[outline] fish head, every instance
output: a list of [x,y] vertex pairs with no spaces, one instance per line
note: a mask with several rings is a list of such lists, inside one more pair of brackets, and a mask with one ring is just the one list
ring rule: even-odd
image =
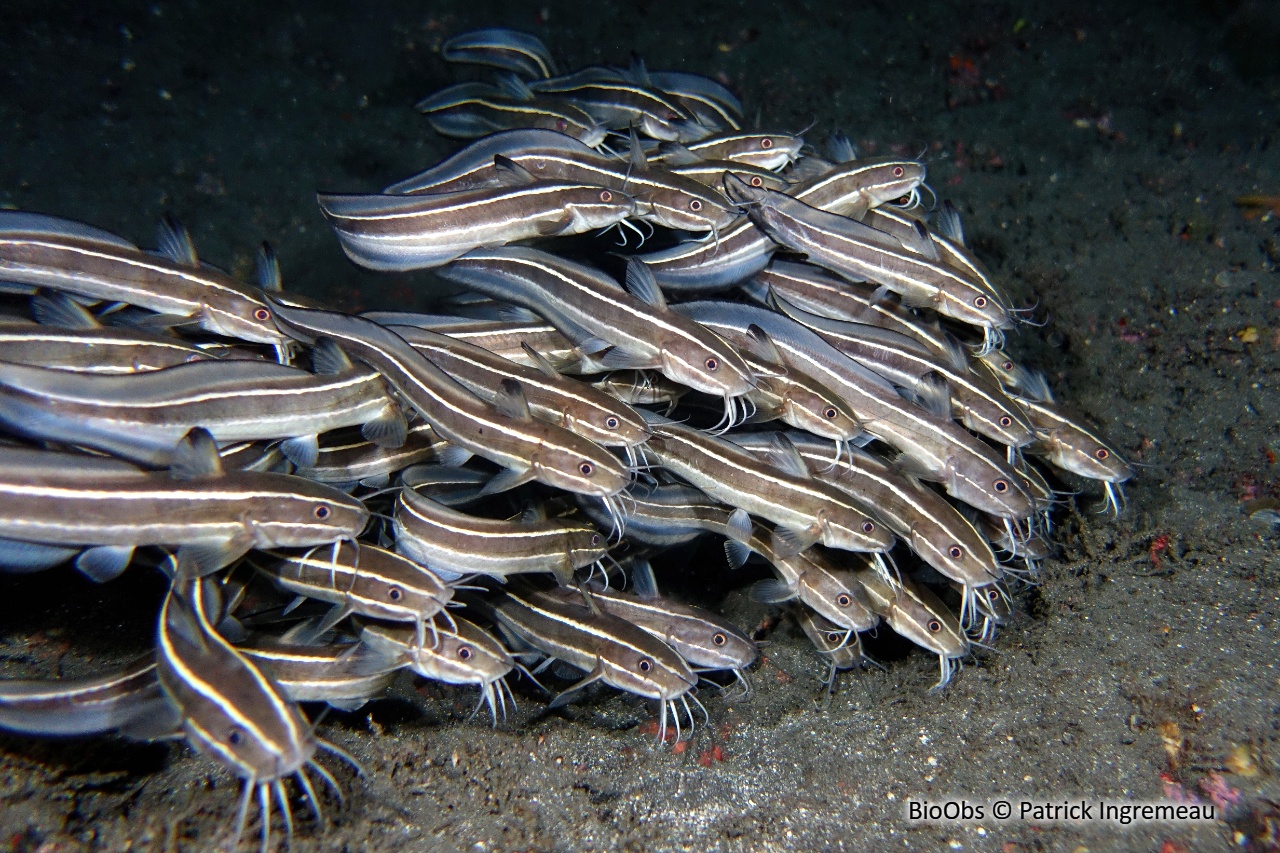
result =
[[[861,425],[856,416],[843,400],[834,395],[824,395],[804,384],[791,382],[783,394],[784,420],[791,425],[820,437],[840,442],[852,440],[862,434]],[[839,454],[833,453],[833,460]]]
[[758,385],[757,378],[745,360],[731,347],[711,331],[691,322],[685,335],[671,336],[660,342],[660,372],[672,381],[715,396],[730,398],[744,395]]
[[650,648],[639,650],[621,644],[617,650],[601,656],[598,661],[604,680],[615,687],[640,696],[667,701],[685,695],[696,683],[697,679],[681,657],[664,645],[659,643]]
[[571,215],[570,233],[579,233],[606,228],[635,215],[637,211],[637,202],[634,197],[619,190],[603,187],[584,187],[566,200],[564,207]]
[[606,536],[594,528],[583,525],[565,522],[566,548],[571,566],[575,569],[590,565],[602,559],[608,553],[609,545]]
[[668,187],[662,186],[651,189],[644,196],[645,218],[670,229],[695,232],[718,231],[726,228],[738,219],[740,212],[720,194],[691,180],[683,180],[678,186]]
[[208,299],[202,307],[202,326],[210,331],[230,338],[272,345],[280,344],[290,339],[276,326],[274,310],[265,301],[239,296],[224,303]]
[[575,493],[599,497],[610,497],[624,490],[629,485],[630,475],[624,464],[602,447],[571,433],[564,433],[574,440],[554,443],[544,442],[532,459],[532,466],[538,480],[549,485]]
[[362,502],[335,488],[301,478],[285,475],[254,474],[259,482],[265,477],[280,478],[281,485],[278,489],[260,490],[259,495],[245,501],[245,518],[254,532],[255,546],[261,548],[304,547],[356,539],[368,524],[370,513]]
[[861,587],[850,573],[839,570],[826,570],[812,566],[800,574],[798,581],[798,596],[801,601],[829,621],[844,629],[858,631],[871,629],[877,620],[871,610]]

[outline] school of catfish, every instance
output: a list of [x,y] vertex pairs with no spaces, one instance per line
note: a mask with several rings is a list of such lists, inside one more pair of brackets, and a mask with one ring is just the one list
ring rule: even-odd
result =
[[938,657],[941,690],[975,649],[991,642],[1048,550],[1060,489],[1093,480],[1117,513],[1131,470],[1118,451],[1055,402],[1043,378],[1005,353],[1005,334],[1026,320],[967,246],[957,209],[934,198],[919,160],[863,158],[837,133],[820,152],[797,135],[744,130],[742,104],[720,83],[689,73],[598,65],[562,75],[540,40],[509,30],[477,30],[445,41],[442,55],[478,79],[448,87],[417,104],[437,133],[467,141],[449,158],[376,194],[320,194],[319,207],[352,262],[377,271],[428,271],[461,289],[434,314],[338,311],[282,288],[278,260],[264,243],[254,285],[202,263],[181,224],[164,221],[155,251],[71,218],[0,210],[0,573],[72,570],[106,584],[125,571],[164,571],[171,584],[156,619],[155,649],[126,668],[85,679],[0,681],[0,728],[26,735],[181,739],[244,782],[229,837],[240,840],[256,801],[262,850],[271,847],[273,812],[292,835],[291,778],[322,826],[326,818],[316,780],[343,796],[317,752],[356,762],[316,734],[315,707],[353,710],[385,693],[401,672],[476,689],[495,726],[515,699],[508,678],[555,706],[591,699],[596,682],[656,702],[660,742],[682,739],[708,711],[697,685],[749,692],[756,639],[711,611],[662,596],[656,576],[686,571],[687,544],[705,535],[723,539],[727,571],[760,557],[775,576],[751,586],[755,600],[785,609],[828,666],[828,691],[840,671],[866,663],[858,635],[884,625]]

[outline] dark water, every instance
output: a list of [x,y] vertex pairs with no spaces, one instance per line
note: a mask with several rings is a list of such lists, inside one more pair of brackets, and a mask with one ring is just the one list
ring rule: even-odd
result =
[[[326,835],[301,822],[296,850],[730,849],[1213,850],[1264,845],[1277,826],[1277,533],[1241,511],[1246,501],[1280,494],[1278,402],[1280,214],[1237,206],[1237,196],[1280,193],[1276,3],[691,4],[643,0],[602,7],[567,3],[157,4],[12,3],[0,9],[0,204],[83,220],[152,246],[155,222],[168,211],[189,224],[204,258],[247,277],[260,240],[278,246],[287,287],[356,308],[424,306],[437,286],[429,274],[372,276],[346,262],[313,203],[316,190],[370,191],[425,167],[456,146],[432,135],[411,104],[462,75],[435,52],[442,37],[475,26],[507,25],[540,34],[566,68],[643,56],[651,67],[696,71],[727,81],[760,127],[824,135],[841,127],[868,153],[925,154],[931,186],[961,208],[972,243],[1002,286],[1048,321],[1013,338],[1010,349],[1047,373],[1055,390],[1146,467],[1128,487],[1129,507],[1119,520],[1093,513],[1095,490],[1064,507],[1042,586],[1020,601],[1025,614],[940,696],[926,693],[937,672],[932,657],[896,652],[887,671],[846,675],[831,706],[821,708],[820,663],[789,624],[777,629],[746,701],[709,700],[712,721],[681,754],[655,749],[635,725],[651,715],[643,705],[609,695],[551,716],[532,699],[499,731],[463,722],[473,697],[427,686],[325,725],[325,734],[361,758],[371,778],[340,774],[350,796]],[[31,743],[0,739],[0,850],[207,850],[228,828],[237,784],[184,748],[99,742]],[[9,677],[86,673],[145,647],[160,586],[145,574],[102,587],[65,575],[0,582],[0,667]],[[901,817],[906,799],[1193,798],[1226,806],[1225,821],[1200,826],[1031,823],[909,824]],[[749,626],[767,615],[735,591],[720,606]],[[722,571],[705,549],[689,561],[689,573]]]

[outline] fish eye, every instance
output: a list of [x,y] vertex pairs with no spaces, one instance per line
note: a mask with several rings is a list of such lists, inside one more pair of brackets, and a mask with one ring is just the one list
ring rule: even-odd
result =
[[875,529],[874,523],[870,521],[865,521],[862,525],[862,531],[868,534],[872,533]]
[[1012,422],[1011,418],[1007,416],[1002,416],[999,420],[999,424],[1003,427],[1007,427],[1011,426]]
[[837,410],[833,407],[827,407],[823,412],[824,417],[830,420],[836,418],[838,414]]
[[648,658],[641,658],[638,663],[638,667],[641,672],[649,672],[653,667],[653,661]]
[[993,486],[994,490],[999,493],[1005,493],[1009,488],[1009,483],[1005,480],[1002,479],[994,481]]
[[763,180],[758,176],[752,176],[750,180],[750,185],[754,188],[759,188],[763,186]]
[[1104,448],[1099,448],[1094,454],[1097,459],[1102,460],[1106,460],[1109,456],[1109,452]]
[[613,430],[619,427],[620,423],[617,417],[611,416],[605,420],[605,424],[607,428]]
[[568,122],[562,118],[558,118],[555,123],[557,131],[564,132],[568,127]]
[[987,596],[990,601],[995,602],[999,600],[999,591],[993,588],[988,590]]
[[893,177],[901,177],[904,175],[904,171],[903,167],[899,166],[895,166],[892,170]]
[[937,619],[933,619],[928,622],[926,626],[931,633],[939,633],[942,629],[942,625]]
[[772,148],[774,144],[771,138],[765,138],[760,141],[761,148],[768,150]]
[[697,199],[694,199],[690,201],[689,207],[692,211],[696,212],[701,210],[703,205],[701,201]]
[[388,596],[392,602],[399,602],[403,596],[403,591],[398,587],[391,587],[388,592]]
[[827,642],[834,645],[842,641],[842,635],[838,632],[828,632],[826,635]]
[[313,513],[316,518],[320,520],[326,520],[331,514],[331,510],[326,504],[320,504],[314,508]]
[[837,596],[835,600],[838,606],[842,608],[848,608],[853,602],[852,596],[847,593],[842,593]]
[[226,739],[228,743],[234,746],[241,744],[244,739],[244,731],[238,727],[233,727],[228,731]]
[[594,473],[595,467],[592,463],[584,461],[578,467],[579,472],[584,476],[591,477]]
[[952,545],[947,552],[952,559],[960,559],[964,553],[963,549],[957,545]]
[[458,658],[464,661],[471,659],[473,655],[472,649],[468,646],[460,646],[457,651]]
[[601,541],[601,536],[597,533],[592,535],[591,540],[591,546],[598,546]]
[[713,643],[717,646],[724,646],[727,642],[727,636],[723,633],[715,633],[712,638]]
[[983,296],[979,296],[974,299],[973,303],[977,308],[981,309],[986,307],[988,300]]
[[718,371],[719,363],[718,359],[714,357],[706,358],[705,366],[708,371]]
[[265,308],[259,308],[254,311],[253,315],[256,320],[263,322],[265,322],[271,319],[271,312]]
[[1001,365],[1002,369],[1006,371],[1011,371],[1014,369],[1014,365],[1012,361],[1006,360]]
[[603,190],[600,194],[600,201],[607,203],[612,201],[613,195],[609,190]]

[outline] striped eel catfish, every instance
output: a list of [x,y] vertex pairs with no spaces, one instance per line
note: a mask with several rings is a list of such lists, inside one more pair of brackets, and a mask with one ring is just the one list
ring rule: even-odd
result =
[[18,211],[0,211],[0,280],[26,286],[25,293],[43,287],[99,301],[128,303],[149,309],[161,315],[147,324],[172,326],[195,325],[208,332],[247,341],[277,345],[286,340],[275,324],[261,291],[198,261],[184,230],[168,222],[162,229],[160,254],[146,252],[114,234],[70,220]]
[[441,56],[448,62],[485,65],[513,72],[532,79],[553,77],[557,72],[556,66],[545,44],[534,35],[506,28],[482,28],[461,33],[444,41],[440,48]]
[[1003,337],[1002,330],[1013,324],[1009,306],[995,299],[966,272],[906,249],[897,238],[848,217],[829,212],[782,193],[750,185],[729,173],[723,182],[731,199],[745,206],[753,222],[779,244],[806,255],[809,261],[856,280],[870,279],[902,295],[905,303],[913,307],[929,307],[944,315],[984,330],[985,347],[998,346]]
[[[874,508],[879,518],[918,555],[941,573],[965,585],[971,591],[988,585],[1003,577],[1003,571],[983,537],[945,498],[870,454],[857,450],[833,464],[824,444],[802,434],[788,435],[793,446],[815,478],[848,492]],[[733,437],[734,442],[754,452],[768,454],[773,448],[772,436],[761,433]]]
[[643,451],[665,468],[716,499],[777,524],[774,548],[785,556],[793,555],[819,541],[830,547],[856,551],[882,552],[891,548],[895,540],[886,527],[874,520],[873,510],[837,489],[813,479],[791,447],[765,461],[725,439],[720,439],[651,414],[653,435]]
[[261,636],[253,638],[237,647],[249,660],[265,670],[292,702],[323,702],[336,709],[349,712],[358,709],[387,690],[404,664],[400,660],[364,645],[342,644],[317,645],[292,642],[278,638]]
[[403,445],[406,428],[404,415],[376,371],[354,366],[337,348],[317,348],[312,359],[316,374],[280,364],[245,360],[201,360],[152,371],[115,375],[79,373],[0,362],[0,424],[31,438],[90,447],[145,464],[160,466],[169,465],[176,443],[193,427],[203,427],[220,443],[284,438],[280,450],[302,468],[314,466],[318,450],[318,433],[362,423],[365,437],[391,447]]
[[910,471],[922,479],[940,482],[950,495],[981,510],[1006,519],[1030,518],[1036,511],[1035,499],[1027,492],[1018,473],[986,445],[955,422],[903,400],[888,381],[871,372],[831,346],[811,330],[785,316],[761,307],[720,302],[681,303],[674,308],[733,340],[742,340],[753,325],[765,331],[790,368],[806,372],[841,396],[859,418],[865,431],[901,451]]
[[481,691],[480,699],[472,713],[472,718],[485,704],[489,708],[492,722],[496,727],[499,710],[505,718],[507,699],[515,708],[515,700],[504,678],[518,665],[500,642],[485,630],[462,618],[450,618],[447,624],[438,618],[432,628],[439,641],[434,646],[421,646],[409,630],[400,627],[370,623],[363,627],[360,637],[365,645],[382,655],[392,657],[418,675],[430,680],[459,685],[476,685]]
[[536,95],[514,79],[505,78],[502,85],[473,81],[452,85],[420,100],[414,107],[426,115],[428,122],[441,135],[464,139],[484,136],[493,132],[530,127],[552,130],[569,135],[592,147],[600,146],[606,138],[607,130],[588,112],[579,106],[561,99]]
[[389,326],[393,330],[444,371],[486,402],[495,403],[504,379],[513,379],[519,382],[533,417],[561,426],[603,446],[635,447],[648,439],[648,429],[643,419],[627,405],[581,381],[561,375],[541,354],[526,344],[528,357],[537,366],[532,368],[511,361],[481,347],[458,340],[450,336],[413,326]]
[[629,481],[629,473],[618,459],[594,443],[560,427],[533,419],[518,381],[504,380],[499,407],[487,404],[433,364],[399,335],[369,320],[339,313],[274,304],[280,322],[290,335],[309,343],[325,337],[379,372],[432,427],[437,435],[468,452],[493,461],[507,469],[487,487],[490,492],[502,491],[535,479],[567,491],[611,497],[622,491]]
[[658,739],[664,741],[667,730],[667,711],[670,706],[679,739],[680,725],[675,702],[680,699],[692,723],[692,714],[686,701],[689,696],[698,679],[681,657],[666,644],[624,619],[530,589],[518,594],[502,591],[482,600],[466,597],[467,605],[488,617],[506,637],[587,673],[585,677],[552,700],[549,707],[555,708],[572,701],[572,697],[591,683],[601,681],[623,691],[659,701],[661,707]]
[[890,580],[870,568],[855,569],[853,574],[862,586],[870,605],[895,632],[939,656],[940,679],[930,692],[937,692],[944,688],[961,664],[960,659],[970,651],[970,644],[966,634],[952,612],[929,590],[904,578]]
[[31,736],[81,736],[117,732],[127,737],[163,737],[177,726],[176,714],[159,686],[153,653],[118,670],[88,678],[40,680],[14,679],[0,680],[0,729]]
[[717,231],[730,225],[740,214],[717,189],[671,171],[661,165],[648,163],[636,147],[629,163],[603,155],[563,133],[530,128],[491,134],[425,171],[387,187],[384,193],[411,194],[454,192],[499,184],[514,165],[538,180],[563,181],[602,186],[627,193],[637,199],[636,218],[672,229],[692,231]]
[[603,368],[655,368],[674,381],[725,399],[725,423],[733,423],[730,401],[741,396],[757,384],[757,379],[740,355],[720,337],[669,308],[647,268],[637,261],[628,265],[627,291],[601,272],[537,250],[507,247],[471,252],[439,272],[442,277],[498,299],[514,302],[541,314],[584,350],[597,351],[612,346],[599,360]]
[[528,512],[518,521],[495,520],[469,515],[450,508],[411,489],[402,489],[396,504],[393,526],[396,552],[450,580],[473,574],[502,578],[515,573],[550,572],[563,584],[572,584],[574,570],[600,561],[609,549],[604,536],[593,527],[559,519],[546,519],[537,511]]
[[0,537],[25,542],[88,548],[77,560],[77,567],[97,581],[112,579],[127,567],[135,548],[150,545],[176,547],[180,574],[206,574],[224,567],[253,548],[307,547],[358,538],[370,517],[363,504],[330,487],[290,475],[223,470],[211,436],[197,428],[180,442],[169,473],[149,473],[117,460],[0,446]]
[[361,266],[380,271],[405,271],[441,266],[474,249],[502,245],[519,240],[582,233],[610,226],[636,214],[636,199],[620,190],[563,181],[539,181],[521,167],[512,165],[507,169],[508,185],[449,193],[406,196],[320,194],[318,202],[349,258]]
[[344,752],[317,739],[299,709],[264,671],[219,635],[209,619],[221,609],[213,579],[177,581],[164,600],[157,625],[156,669],[162,688],[181,716],[181,730],[193,748],[228,768],[244,781],[232,839],[237,842],[243,834],[249,801],[256,791],[262,827],[262,851],[270,847],[270,817],[272,793],[285,819],[286,833],[292,835],[292,819],[283,780],[293,776],[305,792],[319,823],[325,824],[319,799],[304,771],[310,766],[340,794],[336,780],[313,758],[318,745],[346,757]]
[[439,576],[414,562],[382,548],[366,543],[357,546],[343,542],[328,548],[314,548],[301,555],[283,556],[279,562],[257,568],[283,590],[299,596],[295,604],[310,598],[334,604],[330,613],[309,632],[312,637],[321,636],[350,614],[392,621],[414,623],[419,645],[425,641],[425,627],[452,599],[452,590]]

